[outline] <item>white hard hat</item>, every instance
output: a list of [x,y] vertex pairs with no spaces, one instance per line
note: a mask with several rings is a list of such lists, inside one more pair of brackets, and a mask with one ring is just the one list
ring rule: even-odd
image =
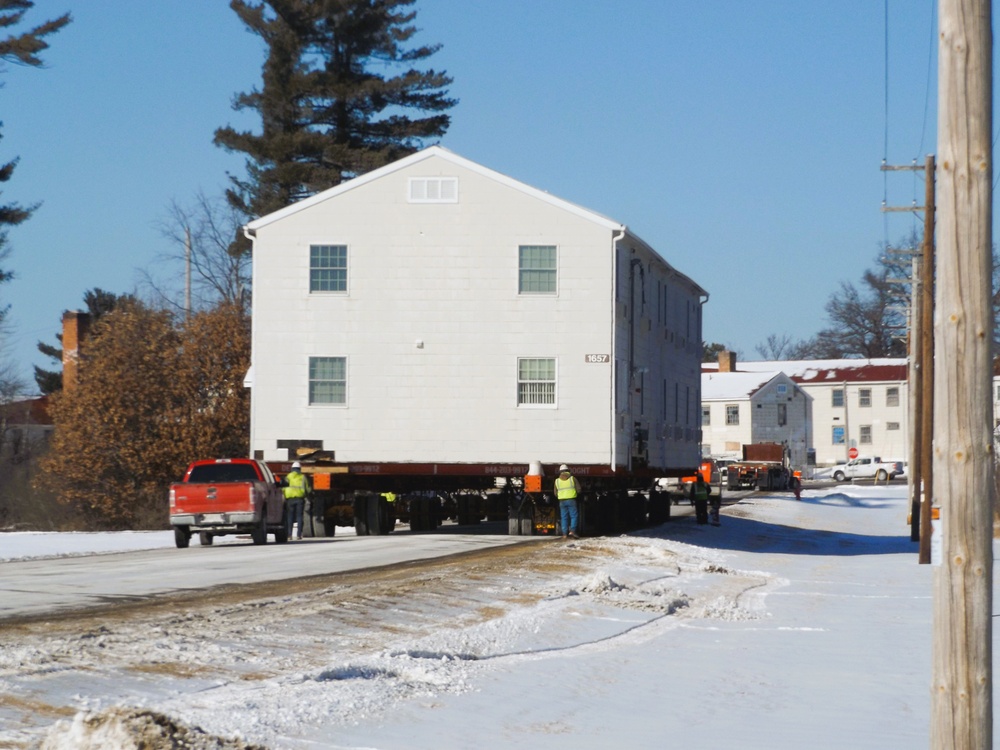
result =
[[296,461],[292,463],[292,469],[299,469],[301,468],[301,464],[297,461]]
[[560,472],[568,472],[569,470],[568,466],[566,464],[562,464],[559,468]]

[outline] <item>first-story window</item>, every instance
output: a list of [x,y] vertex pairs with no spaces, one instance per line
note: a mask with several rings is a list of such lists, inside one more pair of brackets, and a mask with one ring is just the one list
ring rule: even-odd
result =
[[346,357],[309,357],[309,404],[346,404]]
[[556,405],[556,358],[519,358],[518,363],[517,402],[519,406]]
[[739,404],[726,404],[726,426],[737,426],[740,424],[739,417]]
[[832,429],[832,444],[837,445],[842,445],[846,443],[845,434],[845,428],[842,426],[834,426]]

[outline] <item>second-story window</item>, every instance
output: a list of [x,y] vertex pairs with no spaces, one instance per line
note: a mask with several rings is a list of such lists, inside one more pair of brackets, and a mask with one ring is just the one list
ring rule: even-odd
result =
[[737,426],[740,424],[739,417],[739,404],[726,404],[726,426]]
[[872,390],[869,388],[863,388],[858,390],[859,396],[859,407],[871,407],[872,403]]
[[832,407],[844,407],[844,389],[832,389]]
[[888,387],[886,393],[886,406],[893,407],[899,407],[899,387]]
[[343,245],[310,245],[310,292],[347,292],[347,247]]
[[519,294],[555,294],[557,290],[557,255],[555,246],[545,245],[523,245],[518,248],[519,266]]

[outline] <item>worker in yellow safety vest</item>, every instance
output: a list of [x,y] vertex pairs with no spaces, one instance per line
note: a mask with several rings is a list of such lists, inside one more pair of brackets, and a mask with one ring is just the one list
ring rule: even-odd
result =
[[297,539],[302,540],[303,534],[304,504],[306,495],[310,492],[309,480],[301,471],[301,464],[297,461],[292,464],[291,470],[285,477],[283,484],[283,493],[285,500],[285,527],[287,539],[292,539],[293,526],[297,523]]
[[560,515],[562,527],[562,538],[578,538],[576,532],[578,521],[578,513],[577,498],[581,490],[579,482],[576,478],[572,476],[567,465],[563,464],[560,467],[560,473],[554,484],[554,492],[559,503]]

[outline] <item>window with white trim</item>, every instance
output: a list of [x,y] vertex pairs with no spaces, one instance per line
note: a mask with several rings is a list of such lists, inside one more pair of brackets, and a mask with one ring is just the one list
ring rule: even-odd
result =
[[347,247],[343,245],[310,245],[310,292],[347,292]]
[[844,407],[844,388],[832,389],[832,398],[831,407]]
[[872,407],[872,390],[869,388],[863,388],[858,390],[859,398],[859,407]]
[[346,357],[309,357],[309,404],[346,404]]
[[518,247],[519,279],[519,294],[555,294],[557,289],[557,255],[555,246],[547,245],[522,245]]
[[556,404],[556,358],[518,358],[517,400],[518,406],[550,406]]
[[458,203],[458,177],[415,177],[408,180],[408,202],[413,203]]
[[900,403],[899,400],[899,387],[888,387],[886,391],[886,406],[891,407],[898,407]]
[[859,443],[868,445],[872,444],[872,425],[860,425],[860,432]]
[[702,426],[711,426],[711,410],[709,405],[702,405]]
[[900,428],[900,422],[886,422],[886,431],[898,431]]
[[737,426],[740,424],[739,417],[739,404],[726,404],[726,426]]

